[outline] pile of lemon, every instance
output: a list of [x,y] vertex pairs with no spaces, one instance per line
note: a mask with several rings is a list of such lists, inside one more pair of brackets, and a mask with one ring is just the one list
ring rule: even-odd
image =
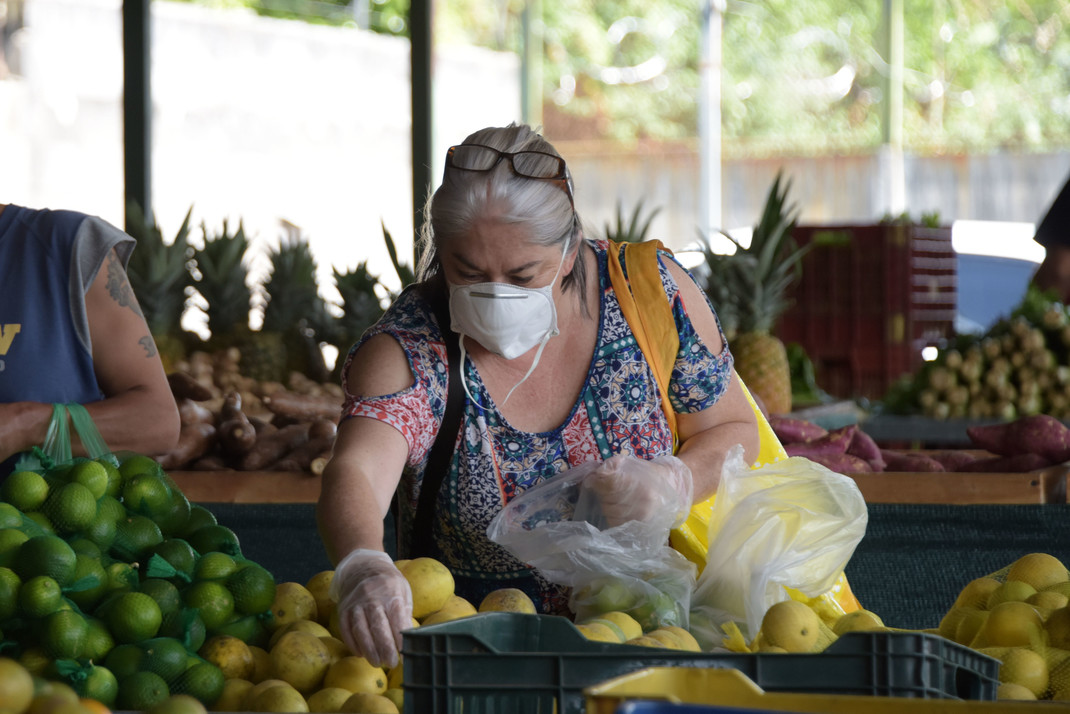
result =
[[226,634],[249,642],[265,638],[276,588],[273,576],[261,566],[242,557],[237,537],[205,508],[191,504],[152,458],[132,454],[116,465],[107,459],[81,459],[54,468],[15,471],[0,484],[0,637],[4,654],[41,679],[67,684],[81,698],[97,701],[105,707],[146,711],[180,693],[209,706],[221,695],[225,677],[218,667],[197,654],[207,637]]
[[1001,660],[1000,681],[997,697],[1001,699],[1037,699],[1070,700],[1070,573],[1057,557],[1043,553],[1029,553],[996,573],[973,580],[964,586],[953,605],[942,619],[937,630],[940,635]]

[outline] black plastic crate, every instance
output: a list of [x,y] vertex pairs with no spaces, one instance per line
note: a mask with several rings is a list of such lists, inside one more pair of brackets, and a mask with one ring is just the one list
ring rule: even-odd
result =
[[938,636],[916,632],[855,632],[843,636],[821,654],[777,654],[695,653],[589,641],[564,617],[499,613],[486,613],[457,621],[405,631],[403,644],[405,704],[406,713],[449,714],[539,713],[576,714],[585,711],[583,689],[628,672],[655,666],[709,667],[738,669],[765,691],[947,699],[995,700],[1000,661]]

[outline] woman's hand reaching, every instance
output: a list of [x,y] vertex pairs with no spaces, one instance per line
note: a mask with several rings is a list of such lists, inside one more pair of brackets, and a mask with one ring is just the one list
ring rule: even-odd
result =
[[664,456],[648,461],[625,455],[616,455],[608,459],[584,478],[583,487],[596,497],[608,526],[614,527],[630,520],[646,521],[659,514],[674,513],[673,526],[683,523],[692,504],[693,491],[692,474],[684,462],[674,456]]
[[350,553],[338,563],[329,590],[329,596],[337,603],[342,638],[353,652],[364,657],[374,666],[394,666],[398,663],[401,646],[401,631],[411,627],[413,603],[411,589],[408,582],[387,554],[381,551],[366,549],[358,549]]

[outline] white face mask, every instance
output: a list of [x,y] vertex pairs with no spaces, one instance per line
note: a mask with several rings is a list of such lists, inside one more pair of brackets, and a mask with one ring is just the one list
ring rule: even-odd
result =
[[[536,367],[543,349],[550,338],[559,335],[553,291],[569,246],[566,241],[561,260],[549,285],[538,288],[521,287],[505,283],[488,282],[468,285],[449,284],[451,327],[461,338],[460,343],[462,364],[466,353],[463,336],[468,336],[491,352],[509,360],[515,359],[538,345],[539,349],[526,375],[510,390],[502,404],[506,402],[516,388],[527,379]],[[466,393],[472,398],[465,382],[461,368],[462,380]]]

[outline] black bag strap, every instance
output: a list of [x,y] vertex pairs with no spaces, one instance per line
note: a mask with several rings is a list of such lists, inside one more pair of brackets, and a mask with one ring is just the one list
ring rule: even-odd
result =
[[411,557],[429,556],[432,552],[432,528],[434,520],[435,504],[443,481],[450,467],[463,410],[464,392],[461,383],[461,363],[458,334],[451,330],[448,301],[444,299],[430,299],[431,305],[441,330],[447,353],[448,373],[446,405],[442,422],[428,456],[415,517]]

